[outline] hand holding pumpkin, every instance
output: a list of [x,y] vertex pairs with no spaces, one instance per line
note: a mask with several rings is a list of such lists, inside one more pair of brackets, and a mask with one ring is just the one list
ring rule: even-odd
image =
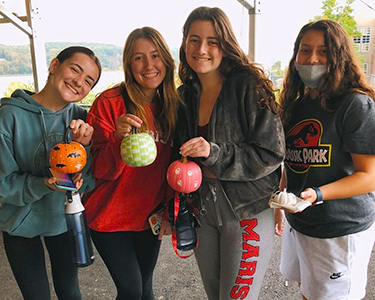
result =
[[89,145],[90,142],[94,131],[92,126],[80,119],[76,120],[72,120],[70,123],[70,127],[72,132],[73,139],[72,140],[77,142],[85,146]]
[[180,154],[183,156],[197,157],[201,157],[208,158],[210,154],[211,148],[210,143],[207,141],[202,137],[196,137],[189,140],[180,147]]
[[140,128],[143,122],[140,118],[132,114],[123,114],[117,119],[116,124],[116,132],[119,137],[122,138],[129,136],[132,132],[132,127]]

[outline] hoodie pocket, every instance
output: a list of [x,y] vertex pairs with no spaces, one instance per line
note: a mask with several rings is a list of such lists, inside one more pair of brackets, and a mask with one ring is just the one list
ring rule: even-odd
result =
[[67,230],[66,224],[65,215],[61,213],[52,214],[48,213],[39,212],[31,210],[21,222],[11,233],[11,235],[20,236],[30,238],[40,235],[47,236],[51,236],[61,234]]

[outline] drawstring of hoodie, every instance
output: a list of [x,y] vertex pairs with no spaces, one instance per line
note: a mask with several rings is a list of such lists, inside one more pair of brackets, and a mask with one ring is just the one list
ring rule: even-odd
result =
[[[49,165],[49,158],[47,154],[49,153],[48,140],[49,133],[47,129],[45,116],[47,115],[52,118],[56,117],[60,118],[61,117],[65,124],[65,128],[70,125],[69,112],[72,108],[73,104],[69,103],[63,109],[56,113],[52,115],[52,112],[48,111],[39,103],[34,99],[32,97],[34,93],[24,90],[18,89],[13,92],[11,98],[3,98],[1,102],[2,107],[7,105],[19,107],[25,110],[38,114],[38,118],[40,118],[40,122],[42,131],[43,139],[43,144],[45,149],[47,166]],[[64,135],[64,131],[62,134]],[[60,115],[63,114],[63,116]]]
[[[206,200],[209,200],[209,197],[212,197],[214,204],[216,215],[218,222],[218,226],[220,227],[223,225],[222,218],[218,202],[217,203],[216,185],[208,182],[209,192],[206,197]],[[205,209],[205,207],[203,203],[202,202],[202,209],[206,210]],[[203,200],[201,201],[203,202]],[[202,214],[202,211],[201,212]]]
[[[49,155],[47,155],[49,153],[48,140],[48,136],[47,129],[45,121],[44,113],[42,109],[39,109],[40,113],[40,117],[42,130],[43,136],[43,140],[46,153],[46,155],[47,166],[49,166]],[[70,123],[69,121],[69,117],[67,113],[65,113],[65,128],[67,128],[68,127]],[[65,132],[64,135],[65,137]]]
[[48,167],[49,165],[49,158],[47,154],[48,152],[48,145],[47,140],[48,136],[47,135],[47,131],[44,116],[43,110],[41,109],[40,109],[41,121],[42,131],[43,135],[44,145],[46,153],[46,157],[45,155],[47,162]]

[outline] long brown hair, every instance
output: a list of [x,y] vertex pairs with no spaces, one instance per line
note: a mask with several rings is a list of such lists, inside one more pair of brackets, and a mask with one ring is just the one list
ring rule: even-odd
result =
[[161,34],[153,28],[148,27],[134,29],[129,35],[126,41],[123,53],[123,67],[125,75],[124,84],[130,100],[128,107],[131,113],[135,114],[143,120],[141,131],[147,131],[151,129],[151,125],[149,121],[150,112],[145,110],[145,105],[148,101],[139,84],[135,79],[132,73],[130,65],[133,54],[136,41],[142,38],[149,40],[158,52],[162,60],[166,67],[166,74],[164,80],[158,88],[158,93],[161,97],[156,101],[158,118],[153,121],[158,128],[163,139],[167,139],[171,137],[177,122],[177,109],[180,99],[176,90],[174,79],[175,64],[168,46]]
[[[241,70],[245,71],[254,76],[257,80],[257,84],[256,89],[257,93],[264,95],[259,102],[259,106],[277,111],[278,106],[276,102],[272,83],[267,77],[265,73],[261,67],[251,61],[241,48],[235,36],[229,19],[225,13],[219,8],[215,7],[211,8],[202,6],[193,10],[188,17],[183,27],[183,37],[186,41],[192,23],[199,20],[210,21],[213,25],[219,40],[220,47],[225,55],[222,60],[220,67],[220,72],[225,78],[233,72]],[[179,75],[182,83],[189,86],[195,82],[200,82],[196,74],[190,67],[187,62],[183,42],[179,52],[180,58]]]
[[345,95],[355,92],[366,94],[375,99],[375,92],[366,78],[355,50],[351,39],[339,23],[331,20],[320,20],[311,22],[302,27],[295,41],[293,55],[290,61],[287,73],[284,81],[280,99],[282,110],[282,119],[285,125],[289,122],[296,101],[307,94],[308,90],[300,78],[295,66],[297,56],[301,40],[306,32],[310,30],[315,30],[322,31],[324,35],[325,44],[327,48],[327,74],[322,85],[319,89],[319,94],[321,105],[325,110],[334,110]]

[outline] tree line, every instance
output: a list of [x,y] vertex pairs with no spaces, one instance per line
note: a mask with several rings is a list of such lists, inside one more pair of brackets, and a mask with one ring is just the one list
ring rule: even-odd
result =
[[[14,46],[4,45],[0,44],[0,75],[11,75],[32,74],[32,68],[30,48],[30,45]],[[104,71],[114,71],[122,68],[122,47],[118,46],[98,43],[78,43],[81,45],[89,48],[93,50],[100,60]],[[67,47],[78,44],[76,43],[56,42],[49,42],[45,44],[47,65],[49,65],[50,61],[62,50]]]

